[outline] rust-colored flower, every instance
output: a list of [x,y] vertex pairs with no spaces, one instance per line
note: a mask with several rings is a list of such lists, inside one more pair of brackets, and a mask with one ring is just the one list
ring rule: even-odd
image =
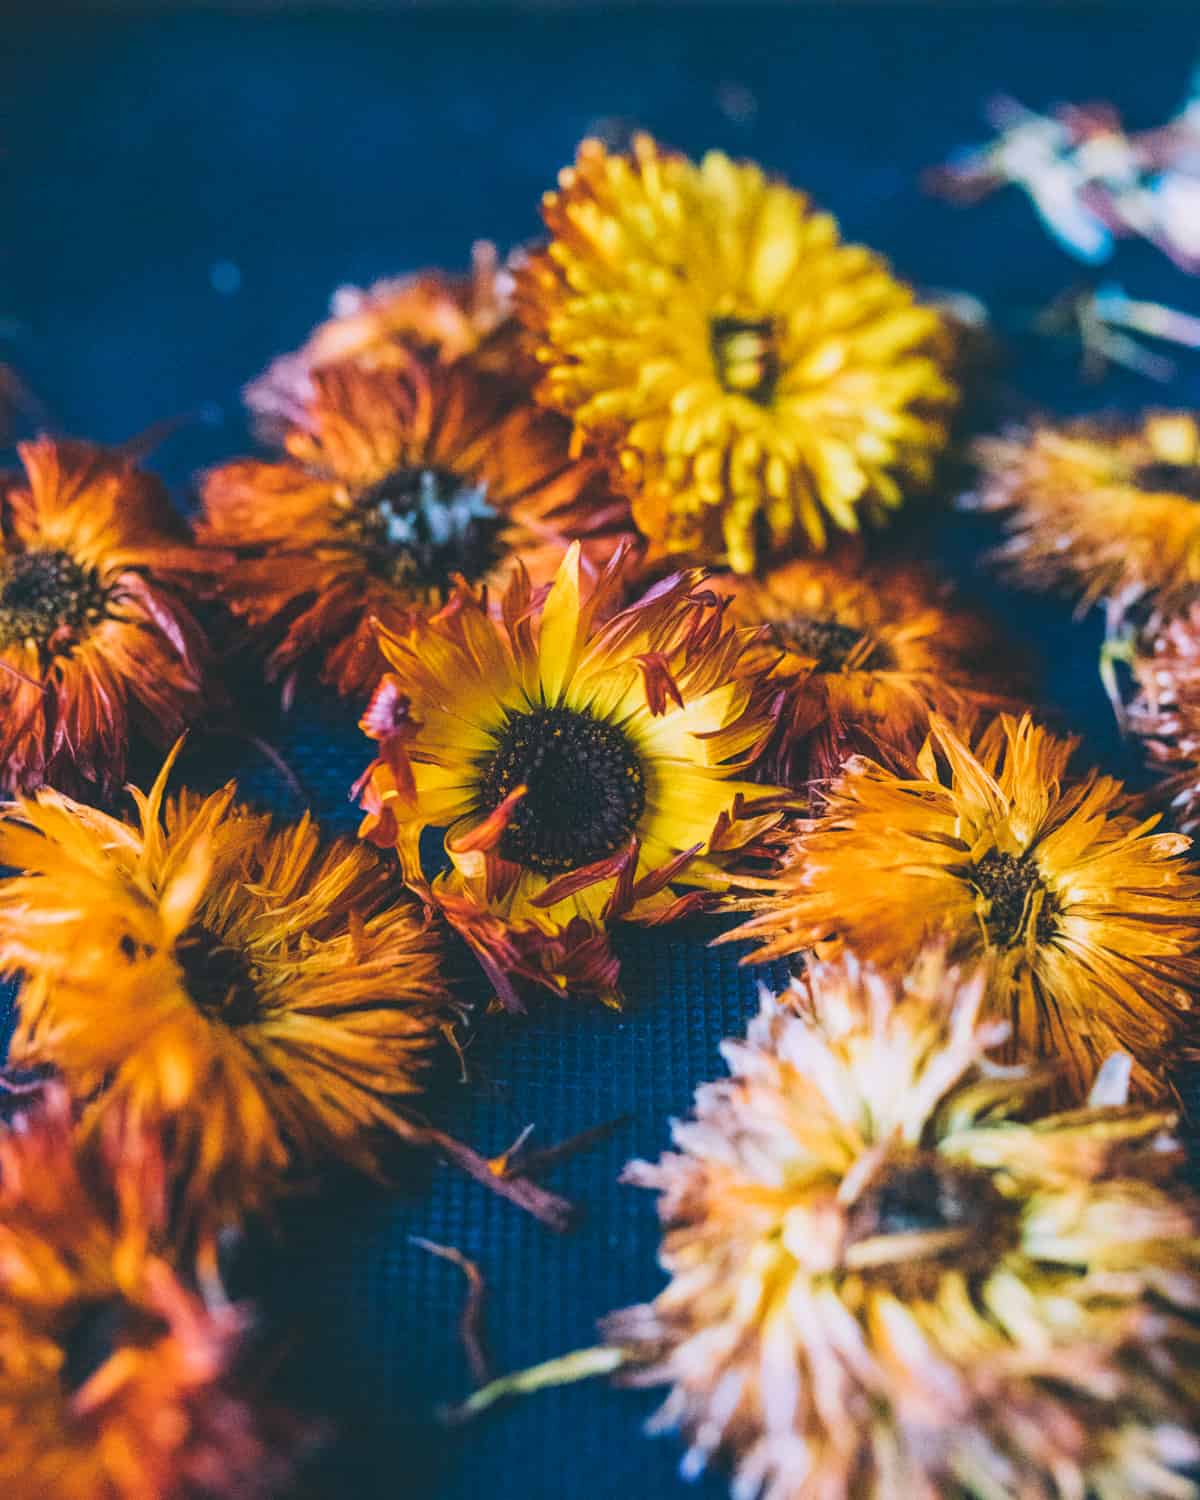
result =
[[448,363],[468,355],[474,365],[500,375],[514,375],[522,364],[511,314],[511,274],[499,264],[494,245],[481,240],[473,246],[471,273],[462,277],[431,270],[378,281],[365,289],[345,285],[333,295],[330,318],[315,328],[301,349],[275,359],[265,372],[246,388],[246,401],[267,434],[304,420],[304,409],[314,394],[312,372],[338,363],[351,363],[368,370],[404,367],[412,350]]
[[1169,804],[1172,823],[1191,836],[1200,828],[1200,604],[1195,603],[1176,616],[1155,615],[1128,640],[1128,656],[1135,691],[1125,711],[1128,727],[1144,741],[1152,764],[1164,774],[1158,793]]
[[927,957],[902,982],[890,983],[849,959],[811,967],[789,995],[767,1000],[746,1041],[725,1043],[731,1077],[698,1089],[692,1118],[673,1126],[676,1152],[629,1169],[629,1180],[658,1191],[667,1286],[652,1303],[613,1315],[605,1329],[635,1382],[671,1387],[655,1428],[683,1428],[689,1477],[717,1457],[734,1468],[734,1494],[774,1500],[1065,1500],[1188,1500],[1198,1492],[1184,1471],[1199,1461],[1200,1367],[1194,1312],[1200,1298],[1200,1208],[1181,1183],[1184,1156],[1171,1113],[1124,1105],[1122,1058],[1108,1066],[1088,1107],[1050,1116],[1030,1111],[1037,1076],[991,1066],[987,1053],[1005,1027],[979,1022],[984,983]]
[[503,384],[460,364],[445,366],[407,351],[398,367],[367,371],[343,363],[313,373],[314,396],[285,437],[285,455],[277,461],[239,460],[206,475],[199,535],[206,544],[240,553],[236,567],[215,570],[216,585],[233,610],[270,641],[269,671],[290,680],[308,658],[342,694],[363,694],[375,686],[383,665],[376,645],[374,621],[398,633],[443,604],[456,577],[500,592],[518,557],[537,582],[551,576],[571,537],[587,538],[589,556],[598,561],[610,553],[628,522],[627,506],[613,498],[596,463],[569,458],[567,426],[560,417],[529,407],[514,407]]
[[20,1065],[53,1065],[85,1105],[85,1129],[115,1119],[122,1130],[164,1129],[188,1218],[206,1230],[234,1220],[278,1191],[289,1167],[334,1158],[374,1171],[385,1133],[407,1133],[398,1106],[420,1088],[422,1071],[439,1026],[454,1015],[442,978],[436,936],[372,850],[349,840],[324,844],[308,817],[282,828],[236,804],[233,784],[203,799],[187,791],[165,800],[169,759],[148,795],[135,792],[139,818],[132,826],[49,790],[19,802],[0,823],[0,862],[25,872],[0,882],[0,971],[23,978],[10,1056]]
[[762,939],[756,959],[814,949],[823,956],[845,949],[893,974],[902,972],[922,940],[945,942],[954,960],[989,959],[989,1006],[1013,1027],[1009,1057],[1058,1056],[1066,1085],[1076,1099],[1085,1095],[1098,1065],[1115,1049],[1133,1055],[1135,1084],[1144,1095],[1164,1094],[1176,1046],[1186,1036],[1200,975],[1200,875],[1183,855],[1192,841],[1179,834],[1154,832],[1158,818],[1140,818],[1120,782],[1092,771],[1070,780],[1066,769],[1078,742],[1055,737],[1029,719],[1000,716],[972,744],[935,716],[930,737],[907,772],[857,757],[830,789],[818,816],[800,827],[783,874],[759,899],[760,914],[735,935]]
[[763,763],[771,777],[797,788],[835,774],[849,754],[860,751],[886,757],[917,751],[927,732],[931,711],[957,722],[980,711],[1013,706],[1012,697],[1003,691],[996,664],[1005,657],[1000,642],[981,618],[956,605],[927,569],[908,563],[867,563],[845,552],[837,558],[804,558],[780,565],[759,577],[718,577],[712,587],[734,597],[730,615],[742,625],[767,627],[764,639],[755,649],[787,692],[779,728]]
[[432,882],[432,896],[480,958],[504,1004],[520,1006],[514,981],[524,979],[562,991],[592,991],[613,1002],[620,995],[607,928],[617,918],[657,925],[710,903],[727,887],[729,858],[744,857],[778,821],[777,790],[740,779],[772,729],[771,705],[759,673],[743,671],[742,658],[753,633],[732,627],[698,571],[674,576],[614,615],[609,610],[622,585],[622,557],[615,558],[597,585],[585,587],[576,543],[543,601],[535,601],[524,573],[514,575],[497,622],[477,595],[464,588],[422,628],[401,636],[384,630],[380,641],[390,667],[362,723],[381,751],[362,779],[365,838],[398,851],[410,882],[424,891],[419,844],[424,829],[444,829],[450,868]]
[[9,482],[0,504],[0,785],[24,792],[46,783],[70,790],[112,794],[123,782],[130,742],[136,735],[167,745],[203,710],[206,643],[185,602],[201,566],[196,552],[187,546],[160,483],[119,453],[92,444],[43,438],[18,446],[27,478]]
[[248,1314],[210,1289],[204,1299],[185,1282],[164,1253],[167,1183],[158,1141],[152,1136],[100,1137],[82,1152],[75,1144],[66,1093],[56,1087],[39,1106],[0,1132],[0,1489],[7,1500],[260,1500],[283,1493],[292,1472],[301,1429],[248,1400],[239,1366]]
[[1136,599],[1150,594],[1161,608],[1194,592],[1200,577],[1200,423],[1193,414],[1154,411],[1133,422],[1082,420],[1059,426],[1045,422],[978,443],[977,452],[982,471],[979,490],[969,503],[980,509],[1005,514],[1010,535],[996,555],[1023,581],[1037,588],[1060,588],[1079,596],[1085,606],[1105,598],[1116,615]]
[[516,305],[545,371],[538,398],[573,417],[579,442],[604,453],[631,498],[638,527],[660,548],[751,572],[764,545],[794,550],[798,540],[822,549],[829,531],[854,531],[902,504],[906,490],[928,482],[955,396],[941,321],[868,250],[841,242],[834,219],[758,168],[710,151],[698,165],[638,134],[627,157],[588,139],[542,204],[551,242],[516,269]]

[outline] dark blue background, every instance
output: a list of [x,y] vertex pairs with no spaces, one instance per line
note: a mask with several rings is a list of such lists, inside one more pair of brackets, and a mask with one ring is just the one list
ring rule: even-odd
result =
[[[463,265],[478,235],[508,245],[537,232],[536,199],[597,121],[634,122],[693,152],[712,144],[755,157],[804,186],[919,284],[973,291],[1014,337],[1000,395],[978,424],[1036,401],[1063,411],[1158,401],[1197,404],[1195,365],[1167,393],[1131,375],[1084,387],[1072,352],[1019,333],[1029,316],[1082,274],[1047,238],[1015,192],[964,211],[921,197],[916,174],[957,144],[981,138],[981,100],[1003,89],[1034,105],[1107,96],[1137,125],[1161,122],[1183,98],[1200,31],[1184,11],[1143,7],[1070,14],[1039,5],[968,14],[913,7],[803,9],[744,5],[715,10],[524,16],[74,18],[5,24],[0,157],[6,225],[0,235],[0,354],[20,367],[60,430],[116,442],[166,417],[196,414],[153,459],[186,504],[191,473],[247,446],[238,388],[274,354],[301,341],[334,286],[428,264]],[[347,1183],[286,1214],[282,1242],[247,1262],[243,1275],[289,1343],[280,1385],[336,1417],[344,1434],[327,1465],[334,1495],[606,1500],[682,1495],[673,1442],[638,1437],[655,1398],[591,1386],[544,1395],[443,1440],[424,1419],[434,1403],[464,1395],[468,1379],[454,1329],[462,1288],[458,1271],[409,1245],[414,1232],[459,1247],[479,1260],[489,1281],[488,1330],[503,1370],[592,1342],[595,1318],[657,1289],[653,1199],[615,1182],[628,1156],[657,1153],[696,1083],[718,1072],[717,1041],[743,1025],[760,975],[705,947],[709,927],[623,941],[630,1004],[624,1016],[570,1003],[484,1024],[471,1049],[474,1082],[440,1090],[441,1118],[480,1149],[499,1150],[530,1120],[544,1143],[621,1113],[631,1122],[553,1180],[587,1207],[583,1227],[561,1241],[445,1168],[420,1171],[406,1196]],[[1036,657],[1040,696],[1109,768],[1136,772],[1136,756],[1119,742],[1095,677],[1096,621],[1073,627],[1063,606],[1003,592],[975,567],[984,528],[946,517],[929,528],[929,547]],[[344,790],[366,754],[347,708],[324,702],[270,728],[330,828],[354,826]],[[296,804],[260,760],[211,739],[191,750],[191,774],[206,781],[239,771],[250,796],[288,811]],[[1130,246],[1112,268],[1128,289],[1197,311],[1197,286],[1144,247]],[[721,110],[731,85],[750,91],[757,109],[739,124]],[[689,1493],[717,1497],[725,1486],[708,1479]]]

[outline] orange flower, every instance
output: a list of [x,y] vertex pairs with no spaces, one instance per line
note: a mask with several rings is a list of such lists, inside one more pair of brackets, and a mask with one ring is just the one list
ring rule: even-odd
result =
[[498,264],[495,246],[483,240],[473,245],[471,274],[461,277],[432,270],[378,281],[365,290],[351,285],[339,288],[331,301],[331,317],[317,327],[299,350],[279,357],[245,390],[246,400],[266,433],[303,419],[304,408],[314,395],[312,372],[339,363],[348,362],[367,370],[403,368],[410,350],[447,362],[469,355],[474,365],[501,375],[515,373],[519,358],[510,311],[511,275]]
[[234,803],[234,785],[202,799],[187,791],[165,801],[170,758],[147,796],[135,791],[139,820],[132,826],[49,790],[18,803],[0,823],[0,862],[25,872],[0,882],[0,972],[23,978],[11,1055],[20,1065],[56,1067],[85,1106],[86,1130],[114,1118],[124,1130],[164,1129],[187,1220],[206,1231],[235,1220],[282,1188],[289,1167],[334,1158],[371,1172],[378,1168],[382,1133],[410,1134],[397,1102],[419,1091],[430,1048],[455,1010],[442,980],[437,939],[414,902],[398,898],[393,877],[371,849],[343,840],[324,845],[308,817],[282,828]]
[[501,588],[519,556],[536,581],[551,575],[570,537],[585,536],[596,560],[610,553],[627,518],[626,506],[613,500],[594,464],[568,458],[568,425],[553,414],[512,406],[504,384],[458,364],[447,367],[407,352],[401,366],[369,372],[345,364],[314,373],[315,395],[285,438],[286,456],[277,462],[240,460],[211,471],[203,483],[202,541],[241,553],[238,567],[217,572],[217,586],[236,614],[278,638],[268,659],[271,673],[290,681],[308,656],[321,658],[323,677],[346,695],[370,690],[382,670],[373,621],[399,633],[444,602],[455,576]]
[[222,1495],[257,1500],[282,1493],[291,1475],[300,1429],[274,1413],[248,1405],[237,1368],[247,1314],[211,1289],[205,1301],[186,1285],[163,1254],[167,1190],[163,1163],[154,1137],[102,1137],[82,1154],[72,1140],[72,1122],[65,1092],[54,1088],[38,1108],[0,1134],[0,1490],[7,1500],[218,1500]]
[[757,959],[812,950],[823,956],[848,951],[892,974],[900,973],[922,940],[943,943],[954,961],[988,960],[990,1011],[1012,1025],[1012,1057],[1060,1056],[1066,1090],[1078,1098],[1086,1094],[1098,1065],[1113,1051],[1127,1051],[1135,1060],[1134,1082],[1143,1095],[1163,1095],[1174,1050],[1187,1035],[1193,998],[1200,986],[1200,874],[1183,856],[1192,841],[1178,834],[1154,832],[1157,818],[1140,819],[1121,783],[1093,771],[1069,780],[1066,769],[1078,742],[1057,738],[1028,719],[1002,716],[971,744],[938,718],[914,763],[899,771],[856,757],[830,789],[819,816],[800,828],[784,872],[761,898],[761,914],[735,935],[765,940]]
[[3,496],[3,534],[0,538],[0,760],[3,782],[12,790],[30,790],[46,782],[65,788],[111,794],[123,782],[130,739],[139,733],[160,744],[170,743],[204,708],[205,640],[182,599],[200,569],[199,556],[182,542],[161,484],[118,453],[91,444],[42,438],[19,446],[28,482],[13,481]]
[[731,858],[744,858],[778,822],[779,790],[740,779],[772,729],[771,703],[759,673],[743,671],[741,658],[754,633],[731,628],[698,571],[675,575],[617,614],[609,610],[622,585],[622,557],[615,558],[597,585],[584,587],[576,543],[543,601],[535,601],[524,573],[513,576],[497,623],[480,597],[463,588],[421,630],[380,636],[390,666],[361,725],[381,751],[362,779],[365,837],[398,850],[408,879],[424,892],[419,843],[425,828],[443,829],[451,868],[433,881],[431,894],[480,959],[505,1005],[521,1008],[513,980],[525,979],[561,993],[586,990],[617,1002],[617,965],[606,931],[618,919],[656,925],[721,900]]
[[835,774],[848,755],[858,750],[886,758],[916,751],[928,730],[931,711],[956,721],[982,708],[1012,707],[1012,700],[998,690],[996,663],[1002,656],[1000,644],[980,618],[954,605],[927,570],[909,563],[867,564],[844,553],[838,558],[793,560],[758,577],[722,577],[712,582],[720,592],[733,594],[732,617],[745,626],[767,626],[767,635],[754,649],[788,693],[777,733],[763,764],[770,777],[797,788]]

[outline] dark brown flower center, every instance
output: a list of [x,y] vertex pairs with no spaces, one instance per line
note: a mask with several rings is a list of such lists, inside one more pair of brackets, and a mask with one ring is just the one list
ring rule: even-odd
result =
[[975,864],[969,879],[989,903],[984,919],[991,942],[999,947],[1010,947],[1021,939],[1026,929],[1036,892],[1042,891],[1042,900],[1037,918],[1036,935],[1039,942],[1047,942],[1056,932],[1059,904],[1053,893],[1044,888],[1036,861],[1029,853],[1019,856],[991,849]]
[[498,846],[503,858],[544,874],[556,874],[581,867],[610,855],[627,842],[636,829],[646,804],[645,778],[641,763],[625,733],[617,726],[580,711],[562,707],[543,707],[510,714],[494,750],[482,764],[479,795],[481,809],[489,813],[520,784],[529,788],[514,810]]
[[[868,639],[866,632],[833,619],[796,615],[771,624],[771,635],[780,649],[813,659],[817,672],[835,672],[842,669],[853,652]],[[856,665],[863,670],[888,670],[895,664],[892,655],[886,646],[876,641],[865,653]]]
[[227,944],[216,934],[200,923],[194,923],[176,940],[175,957],[183,973],[187,993],[198,1008],[211,1017],[235,1028],[250,1024],[260,1015],[260,999],[249,960],[241,950]]
[[82,566],[64,552],[55,550],[16,553],[0,559],[0,643],[12,643],[31,639],[43,645],[63,629],[73,634],[103,618],[108,595],[95,569]]
[[503,520],[487,498],[485,486],[437,466],[400,469],[362,494],[346,522],[374,572],[399,588],[446,594],[453,573],[462,573],[471,583],[480,580],[497,560]]
[[898,1158],[887,1165],[852,1206],[848,1215],[846,1262],[849,1269],[886,1278],[907,1295],[928,1295],[934,1291],[943,1265],[951,1264],[965,1274],[988,1270],[1014,1238],[1016,1226],[1014,1207],[1000,1194],[989,1173],[949,1161],[933,1150]]
[[728,393],[742,395],[762,405],[771,401],[781,369],[777,325],[772,318],[748,319],[727,316],[712,318],[710,325],[710,344],[718,381]]
[[121,1348],[150,1346],[169,1332],[167,1323],[158,1316],[130,1304],[120,1296],[83,1301],[72,1309],[66,1327],[60,1332],[59,1341],[64,1356],[59,1376],[66,1391],[73,1393],[81,1387]]
[[1196,501],[1200,501],[1200,464],[1179,464],[1162,461],[1146,463],[1136,469],[1132,477],[1134,486],[1146,492],[1171,493]]

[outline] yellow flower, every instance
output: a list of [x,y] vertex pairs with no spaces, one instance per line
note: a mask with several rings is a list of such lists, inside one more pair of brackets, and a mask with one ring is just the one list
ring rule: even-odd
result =
[[[616,966],[604,929],[613,918],[656,924],[696,908],[727,887],[726,853],[744,854],[779,818],[766,808],[774,790],[738,778],[772,728],[761,677],[740,672],[740,659],[753,633],[730,628],[698,572],[676,575],[615,616],[610,610],[621,586],[621,557],[591,589],[581,585],[580,549],[574,544],[542,602],[535,602],[523,570],[513,577],[497,622],[481,597],[462,587],[438,616],[404,635],[381,631],[381,648],[391,667],[362,722],[365,733],[380,741],[380,755],[363,776],[364,836],[398,850],[408,879],[423,890],[418,844],[425,828],[443,829],[451,868],[433,881],[432,894],[481,959],[505,1004],[519,1005],[512,980],[519,975],[561,990],[570,985],[616,998]],[[675,885],[699,888],[681,897]]]
[[699,1088],[692,1118],[673,1127],[676,1153],[628,1169],[628,1180],[658,1191],[667,1286],[652,1303],[615,1314],[604,1329],[636,1383],[671,1386],[655,1428],[682,1428],[689,1445],[683,1471],[690,1477],[718,1455],[735,1469],[734,1494],[782,1500],[1066,1500],[1193,1500],[1199,1490],[1181,1471],[1199,1461],[1200,1367],[1194,1310],[1200,1297],[1200,1210],[1180,1184],[1183,1154],[1170,1113],[1123,1106],[1122,1058],[1109,1065],[1090,1107],[1059,1115],[1025,1115],[1038,1078],[988,1066],[987,1052],[1005,1027],[979,1023],[983,984],[928,955],[900,982],[892,984],[850,960],[815,965],[778,1002],[768,997],[745,1042],[725,1044],[731,1078]]
[[181,1180],[188,1216],[203,1229],[217,1227],[267,1199],[291,1164],[333,1156],[368,1170],[377,1166],[380,1130],[406,1131],[395,1101],[418,1090],[427,1052],[450,1008],[433,935],[412,901],[398,900],[392,877],[368,848],[343,840],[323,846],[309,818],[282,828],[234,803],[234,785],[203,799],[186,791],[164,802],[170,758],[147,796],[134,791],[139,817],[132,826],[49,790],[17,803],[0,824],[0,862],[26,872],[0,883],[0,970],[23,978],[11,1058],[23,1066],[53,1065],[86,1105],[85,1128],[112,1117],[130,1131],[166,1129],[172,1170]]
[[573,417],[580,440],[609,455],[643,532],[666,551],[686,551],[744,572],[753,570],[762,536],[779,548],[803,539],[821,549],[830,526],[848,532],[900,505],[907,487],[925,482],[946,436],[946,415],[955,393],[937,353],[942,324],[869,250],[841,243],[834,219],[756,167],[711,151],[696,165],[639,134],[628,157],[609,154],[597,140],[587,140],[542,206],[551,241],[517,268],[516,304],[546,371],[538,397]]
[[168,1200],[158,1138],[103,1135],[85,1152],[76,1146],[66,1093],[59,1087],[0,1134],[0,1490],[7,1500],[196,1500],[221,1494],[256,1500],[285,1493],[303,1437],[299,1425],[248,1401],[238,1362],[248,1314],[219,1295],[202,1300],[164,1255]]
[[1138,598],[1151,593],[1161,606],[1193,592],[1200,578],[1200,423],[1193,414],[1158,411],[1129,424],[1083,420],[1060,426],[1042,424],[978,443],[977,454],[982,470],[979,492],[969,503],[985,511],[1005,513],[1010,536],[997,555],[1024,581],[1037,588],[1058,587],[1079,595],[1086,606],[1106,597],[1117,614]]
[[756,577],[713,579],[713,587],[732,595],[731,616],[742,625],[767,627],[764,639],[755,647],[787,694],[777,734],[766,760],[774,776],[794,787],[833,776],[854,750],[886,756],[918,749],[927,732],[932,710],[956,721],[982,710],[1012,706],[1012,698],[1003,691],[996,666],[1007,654],[984,620],[955,605],[927,570],[907,563],[868,564],[853,556],[795,559]]
[[931,735],[906,774],[865,759],[854,759],[830,790],[819,816],[801,828],[777,885],[759,898],[761,913],[735,936],[763,938],[756,959],[814,948],[823,955],[845,949],[893,974],[903,971],[915,946],[926,939],[944,942],[954,959],[990,959],[989,1005],[1013,1027],[1009,1057],[1059,1055],[1073,1096],[1085,1094],[1098,1064],[1116,1049],[1135,1058],[1135,1081],[1142,1093],[1162,1095],[1173,1048],[1185,1031],[1200,975],[1200,877],[1182,855],[1192,841],[1178,834],[1152,832],[1159,819],[1134,817],[1132,800],[1119,782],[1092,771],[1072,782],[1065,775],[1076,741],[1056,738],[1029,720],[1001,716],[971,745],[935,716]]

